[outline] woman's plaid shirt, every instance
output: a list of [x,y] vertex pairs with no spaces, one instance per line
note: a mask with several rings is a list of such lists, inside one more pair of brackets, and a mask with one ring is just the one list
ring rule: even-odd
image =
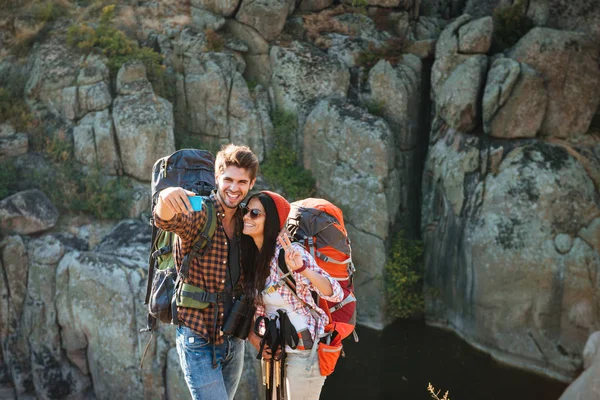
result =
[[[319,296],[330,302],[340,302],[343,298],[343,292],[339,283],[320,267],[317,264],[313,257],[298,243],[291,244],[302,253],[303,265],[325,277],[329,280],[332,286],[333,292],[331,296],[324,296],[304,275],[293,272],[293,277],[296,283],[297,298],[287,285],[280,286],[277,290],[286,302],[292,305],[294,310],[300,314],[307,316],[308,328],[315,344],[318,340],[318,336],[324,332],[324,327],[328,322],[328,318],[324,311],[317,306],[310,292],[315,291]],[[278,256],[281,249],[281,244],[277,243],[275,254],[270,263],[270,273],[267,279],[265,289],[278,283],[283,275],[278,268]],[[256,315],[267,316],[265,310],[264,305],[258,303],[257,308]],[[315,309],[319,315],[318,321],[311,313],[310,310],[298,297]],[[264,329],[264,324],[262,324],[261,329]]]
[[[223,207],[213,191],[210,197],[214,204],[217,215],[217,228],[212,240],[210,247],[202,257],[195,257],[191,262],[186,282],[198,287],[204,288],[209,293],[220,293],[224,291],[228,265],[228,246],[232,245],[225,234],[222,223],[224,215]],[[155,213],[154,218],[155,224],[158,228],[175,233],[178,237],[175,244],[174,253],[176,265],[180,265],[184,255],[190,252],[194,240],[207,218],[205,207],[201,211],[188,213],[188,215],[178,214],[172,219],[168,221],[162,220]],[[219,345],[225,340],[220,329],[224,322],[223,303],[219,304],[219,312],[217,322],[217,332],[214,332],[214,303],[210,303],[206,309],[198,309],[182,307],[178,307],[178,317],[180,322],[196,332],[206,339],[211,342],[215,339],[215,344]],[[241,229],[237,225],[235,229]]]

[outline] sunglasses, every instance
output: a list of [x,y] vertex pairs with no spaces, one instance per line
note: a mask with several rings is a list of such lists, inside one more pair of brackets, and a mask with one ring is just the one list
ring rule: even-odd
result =
[[250,214],[249,215],[249,217],[253,220],[257,219],[260,215],[265,214],[265,213],[257,209],[250,209],[246,207],[242,207],[242,215]]

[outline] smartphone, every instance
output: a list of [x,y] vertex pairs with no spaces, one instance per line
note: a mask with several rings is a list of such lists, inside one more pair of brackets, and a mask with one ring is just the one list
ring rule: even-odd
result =
[[202,196],[188,196],[188,198],[192,207],[192,211],[201,211],[202,209]]

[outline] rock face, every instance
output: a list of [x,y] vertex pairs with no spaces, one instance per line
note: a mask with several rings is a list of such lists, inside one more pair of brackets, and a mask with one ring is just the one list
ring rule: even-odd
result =
[[[72,250],[73,238],[66,235],[48,235],[32,240],[17,235],[4,238],[0,243],[0,309],[0,341],[3,363],[12,382],[17,398],[57,399],[62,398],[86,398],[111,399],[125,392],[130,399],[189,399],[190,395],[184,380],[175,348],[174,326],[160,324],[152,337],[138,330],[146,325],[146,309],[142,304],[146,288],[146,268],[151,229],[147,224],[132,220],[123,220],[91,251]],[[245,392],[235,398],[241,400],[259,398],[256,365],[253,355],[249,353],[244,378]],[[140,365],[141,355],[150,338],[148,350],[142,369]]]
[[569,386],[558,400],[572,400],[583,399],[596,400],[600,399],[600,393],[597,389],[600,384],[600,331],[596,331],[590,336],[583,350],[584,370],[582,374]]
[[58,211],[44,193],[35,189],[17,193],[0,201],[0,225],[4,232],[14,232],[20,234],[29,234],[44,231],[53,227],[56,223],[58,219]]
[[500,58],[495,60],[488,74],[483,99],[483,117],[484,131],[491,136],[508,139],[526,137],[535,137],[539,131],[546,112],[547,100],[547,94],[543,77],[528,66],[507,58]]
[[487,57],[480,55],[468,58],[466,61],[457,66],[441,87],[436,100],[436,111],[438,116],[448,123],[448,125],[462,132],[470,132],[477,126],[478,120],[481,112],[479,104],[479,94],[483,87],[487,65]]
[[481,113],[480,98],[480,93],[484,86],[485,76],[487,69],[487,58],[484,54],[489,48],[491,42],[492,24],[491,19],[487,18],[471,21],[470,15],[462,15],[446,27],[441,34],[436,46],[436,59],[432,68],[431,79],[431,97],[435,105],[437,116],[446,122],[449,126],[462,132],[470,132],[477,127]]
[[[154,95],[151,89],[129,94],[141,81],[141,86],[147,88],[150,84],[144,78],[138,78],[136,70],[140,70],[140,64],[125,64],[119,74],[118,86],[120,95],[115,99],[113,107],[113,119],[124,172],[140,180],[146,181],[150,180],[152,166],[157,159],[175,151],[172,105],[166,100]],[[122,78],[131,73],[126,71],[131,68],[135,70],[131,74],[137,78]]]
[[57,40],[52,40],[39,46],[29,60],[30,75],[26,85],[25,92],[28,102],[35,108],[44,108],[56,115],[70,116],[66,110],[75,109],[76,97],[63,93],[64,89],[71,87],[76,83],[79,63],[78,56]]
[[350,84],[350,73],[344,64],[336,58],[329,56],[313,46],[295,41],[288,47],[275,46],[271,48],[270,57],[273,70],[272,79],[272,87],[277,108],[296,114],[301,122],[305,119],[315,102],[325,97],[336,97],[345,98]]
[[600,97],[597,93],[600,89],[600,48],[585,35],[580,33],[561,31],[545,28],[534,28],[517,43],[511,53],[510,57],[517,61],[528,65],[543,75],[546,81],[548,96],[547,110],[541,128],[541,135],[564,138],[585,134],[589,128],[593,116],[600,103]]
[[535,22],[536,26],[542,26],[565,30],[581,31],[587,33],[597,43],[600,38],[600,3],[593,1],[581,1],[573,2],[566,0],[533,0],[528,3],[527,15]]
[[243,76],[249,80],[257,82],[265,87],[269,85],[271,78],[271,66],[269,60],[269,51],[270,47],[268,42],[263,38],[257,30],[251,27],[232,19],[226,21],[228,31],[236,38],[243,41],[248,47],[248,51],[244,54],[244,58],[246,65]]
[[237,8],[241,0],[192,0],[191,3],[192,7],[202,8],[223,16],[228,17],[232,16]]
[[389,218],[396,221],[400,227],[409,235],[414,235],[417,224],[420,206],[418,198],[412,194],[417,193],[421,181],[417,178],[419,169],[418,152],[418,146],[423,144],[420,125],[422,64],[419,58],[413,55],[405,55],[396,66],[391,66],[385,59],[379,62],[369,71],[370,103],[380,108],[381,116],[386,120],[394,136],[396,168],[398,175],[400,209],[389,209]]
[[600,318],[599,300],[600,252],[593,240],[599,233],[584,233],[598,230],[599,195],[595,187],[600,161],[594,149],[534,141],[523,143],[494,142],[466,135],[450,129],[436,135],[428,156],[423,184],[422,228],[424,233],[426,261],[426,313],[428,322],[450,326],[470,342],[503,360],[566,379],[574,374],[585,341]]
[[295,4],[295,0],[243,0],[239,10],[235,16],[238,21],[254,28],[268,41],[274,40],[282,31],[288,16],[293,11]]
[[28,139],[28,135],[24,133],[17,133],[11,125],[7,123],[0,124],[0,162],[4,161],[11,157],[15,157],[24,154],[28,151],[29,140]]
[[[395,168],[395,147],[393,135],[385,122],[342,100],[323,100],[317,104],[308,117],[304,129],[304,163],[306,168],[312,171],[317,183],[317,196],[326,196],[343,209],[346,226],[353,241],[353,257],[356,264],[361,266],[361,274],[357,275],[356,288],[358,299],[364,305],[358,310],[361,323],[378,328],[383,327],[387,320],[384,313],[385,299],[381,294],[384,290],[382,277],[386,254],[385,243],[393,217],[399,207],[398,172]],[[358,197],[354,195],[358,189],[363,195]]]
[[204,53],[188,61],[184,83],[185,93],[189,118],[189,130],[209,138],[218,143],[227,143],[232,142],[249,145],[261,160],[264,158],[264,140],[265,132],[261,127],[259,111],[249,92],[248,87],[240,71],[244,67],[234,55],[226,53]]
[[105,111],[88,113],[73,130],[74,147],[75,157],[78,161],[84,164],[91,165],[98,163],[104,166],[109,173],[116,174],[120,165],[120,160],[118,156],[117,151],[113,121],[107,108]]
[[490,48],[492,40],[493,26],[492,18],[488,16],[477,20],[472,21],[467,24],[460,27],[459,32],[459,39],[458,48],[460,53],[473,54],[485,54]]

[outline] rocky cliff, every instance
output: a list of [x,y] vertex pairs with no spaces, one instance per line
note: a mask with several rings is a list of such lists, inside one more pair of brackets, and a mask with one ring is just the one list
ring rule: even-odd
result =
[[[0,278],[0,381],[8,383],[7,398],[131,398],[183,399],[188,396],[178,368],[172,329],[166,325],[152,338],[137,331],[145,325],[144,295],[149,231],[149,182],[153,162],[186,143],[213,148],[228,141],[248,145],[266,163],[277,139],[274,113],[292,114],[295,124],[288,145],[316,179],[316,196],[329,198],[343,209],[353,245],[360,324],[381,329],[390,321],[385,294],[384,269],[392,235],[399,230],[423,239],[425,251],[425,318],[429,323],[450,328],[477,347],[508,363],[569,381],[581,370],[583,347],[591,333],[600,329],[600,135],[598,126],[600,95],[600,10],[595,2],[531,1],[515,12],[534,26],[508,47],[500,48],[499,14],[492,11],[512,4],[503,0],[316,1],[193,0],[188,4],[165,2],[125,2],[117,7],[110,27],[94,16],[101,4],[68,4],[70,14],[60,16],[37,32],[30,52],[17,52],[14,44],[38,25],[17,1],[0,20],[0,42],[14,49],[0,51],[0,87],[12,88],[22,78],[19,95],[36,122],[0,121],[0,162],[20,178],[0,202]],[[110,31],[117,27],[158,56],[158,71],[144,59],[116,64],[110,48],[82,50],[90,38]],[[109,192],[83,205],[67,196],[59,197],[47,182],[68,182],[56,166],[71,156],[83,183],[66,193]],[[258,398],[257,377],[250,352],[240,398]],[[74,211],[91,207],[105,218],[98,220]],[[120,221],[102,211],[115,208],[130,219]],[[100,167],[104,176],[100,187],[88,179]],[[149,339],[144,367],[138,363]],[[73,25],[80,34],[74,46]],[[131,190],[122,196],[121,183]]]

